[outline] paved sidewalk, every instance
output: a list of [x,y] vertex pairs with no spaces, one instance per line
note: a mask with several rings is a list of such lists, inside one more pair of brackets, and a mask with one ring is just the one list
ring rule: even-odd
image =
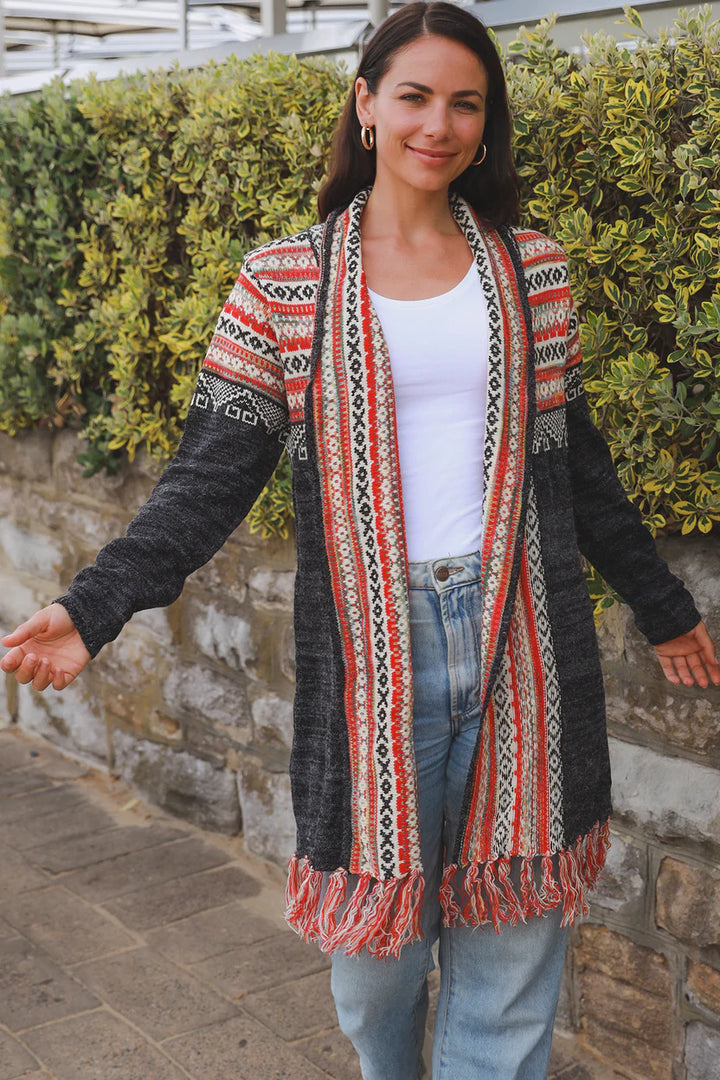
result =
[[[13,730],[0,732],[0,1080],[323,1080],[360,1080],[354,1052],[339,1030],[330,993],[328,959],[288,930],[282,919],[284,877],[281,871],[245,854],[239,839],[207,834],[139,801],[123,783],[63,757],[51,747]],[[608,1080],[614,1075],[583,1058],[573,1040],[556,1040],[551,1076],[557,1080]]]

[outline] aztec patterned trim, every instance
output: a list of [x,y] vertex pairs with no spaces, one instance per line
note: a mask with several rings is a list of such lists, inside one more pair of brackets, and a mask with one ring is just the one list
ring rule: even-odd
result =
[[554,658],[541,556],[539,525],[534,487],[531,483],[528,493],[525,535],[519,577],[506,645],[480,735],[479,772],[473,791],[465,848],[470,856],[466,861],[481,864],[495,859],[515,856],[530,857],[559,851],[564,842],[563,819],[560,702],[559,678]]
[[564,407],[545,412],[539,412],[536,416],[533,431],[533,440],[532,451],[534,455],[543,451],[547,451],[555,447],[560,448],[567,447],[568,441],[566,413]]
[[[509,610],[517,578],[518,551],[524,525],[526,493],[529,476],[528,441],[534,414],[533,387],[534,355],[513,259],[500,234],[482,226],[465,201],[456,199],[452,205],[454,216],[465,234],[477,262],[487,304],[490,335],[484,464],[483,540],[481,575],[482,605],[480,616],[480,694],[483,710],[489,708],[493,684],[499,670],[509,626]],[[488,763],[476,752],[466,791],[455,856],[462,865],[475,861],[473,831],[467,825],[476,819],[472,809],[478,795],[479,775]]]
[[313,869],[307,859],[300,859],[295,855],[289,860],[285,920],[306,942],[317,944],[323,952],[330,953],[338,949],[350,956],[356,955],[364,948],[379,959],[397,958],[404,946],[421,937],[420,921],[424,888],[423,875],[416,869],[403,877],[379,881],[367,872],[361,873],[351,884],[346,870],[339,869],[330,874],[323,894],[324,873]]
[[318,368],[313,383],[313,418],[322,492],[327,554],[345,665],[345,706],[348,729],[352,791],[353,842],[349,870],[378,880],[397,879],[421,869],[415,769],[412,742],[413,703],[406,556],[392,378],[389,358],[378,320],[372,308],[361,263],[360,218],[368,193],[363,191],[334,224],[328,269],[328,301]]
[[521,860],[519,885],[512,879],[510,859],[504,858],[463,867],[454,864],[446,867],[440,890],[440,901],[443,914],[443,925],[450,927],[459,925],[478,926],[492,924],[497,932],[505,922],[513,925],[562,906],[562,926],[570,925],[579,917],[588,914],[587,894],[594,887],[605,860],[610,843],[609,822],[596,823],[587,835],[579,837],[572,846],[558,852],[555,856],[527,857]]
[[254,427],[260,422],[270,434],[278,433],[281,442],[285,442],[287,433],[288,419],[286,410],[262,393],[255,392],[252,388],[239,385],[217,375],[213,371],[202,369],[199,375],[191,402],[191,407],[219,412],[229,418]]

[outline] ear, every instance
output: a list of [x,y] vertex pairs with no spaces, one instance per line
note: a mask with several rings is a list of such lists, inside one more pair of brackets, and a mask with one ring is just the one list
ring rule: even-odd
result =
[[362,77],[358,77],[355,82],[356,114],[361,125],[369,126],[373,126],[375,122],[372,104],[374,95],[369,91],[366,80]]

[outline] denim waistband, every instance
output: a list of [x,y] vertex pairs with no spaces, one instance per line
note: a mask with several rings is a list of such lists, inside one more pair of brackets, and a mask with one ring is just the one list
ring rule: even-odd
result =
[[442,592],[480,580],[481,566],[481,551],[464,555],[421,562],[408,562],[408,580],[410,589],[429,589]]

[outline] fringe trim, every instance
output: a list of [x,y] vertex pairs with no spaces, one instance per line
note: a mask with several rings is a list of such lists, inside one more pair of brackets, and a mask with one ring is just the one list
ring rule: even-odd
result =
[[[424,887],[424,876],[416,870],[400,878],[379,881],[366,872],[355,876],[349,896],[350,876],[342,867],[327,875],[312,868],[308,859],[295,856],[290,859],[286,895],[286,921],[302,937],[327,953],[340,949],[348,955],[355,955],[365,948],[380,959],[398,958],[403,947],[421,937],[420,920]],[[539,916],[562,905],[564,927],[588,913],[587,894],[594,885],[605,860],[609,844],[609,822],[596,823],[589,833],[556,855],[530,856],[522,860],[519,888],[510,876],[511,861],[508,857],[462,867],[453,864],[445,868],[439,894],[444,926],[492,924],[497,931],[502,924],[514,925],[533,916]]]
[[447,927],[459,925],[478,926],[492,923],[497,932],[502,924],[514,925],[532,916],[541,915],[562,905],[563,912],[562,925],[566,926],[588,912],[587,894],[593,887],[604,864],[610,841],[608,821],[595,824],[588,834],[579,838],[570,848],[560,851],[555,856],[543,855],[540,862],[539,889],[536,880],[537,862],[530,856],[522,860],[519,892],[510,877],[511,860],[503,858],[481,864],[472,864],[468,867],[449,866],[445,869],[439,895],[443,914],[443,925]]
[[352,957],[365,948],[380,959],[398,958],[404,945],[420,938],[420,920],[425,880],[419,870],[402,877],[379,881],[366,872],[356,876],[352,893],[347,900],[349,880],[347,870],[339,869],[330,874],[324,894],[322,893],[323,873],[312,869],[307,857],[300,860],[295,854],[290,860],[286,894],[286,919],[290,926],[307,941],[317,944],[323,952],[329,953],[339,949]]

